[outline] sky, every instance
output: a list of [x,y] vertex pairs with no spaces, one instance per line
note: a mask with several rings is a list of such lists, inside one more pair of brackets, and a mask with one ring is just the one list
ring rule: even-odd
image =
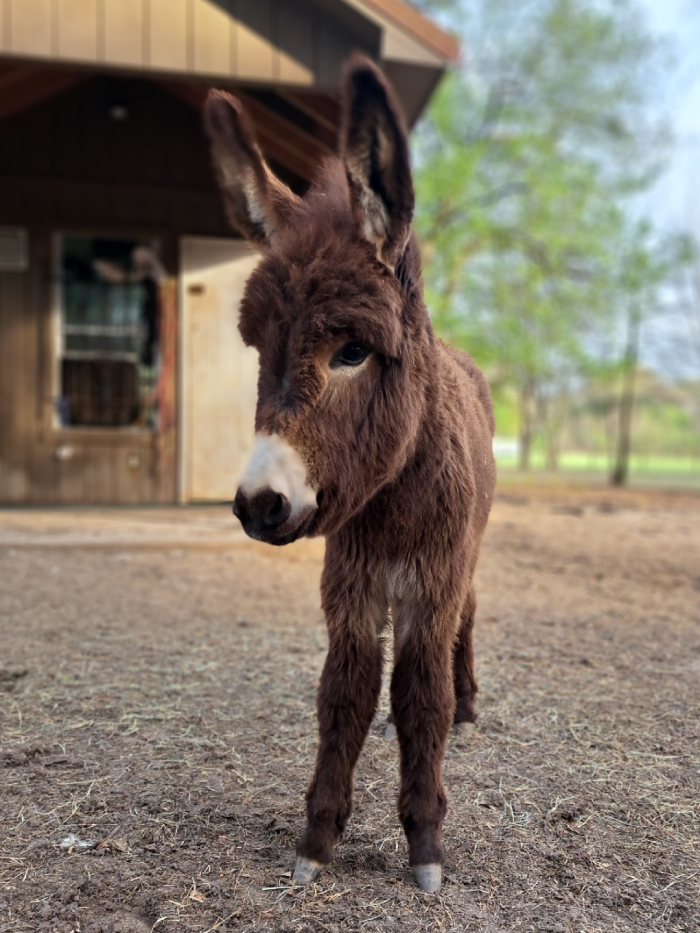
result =
[[667,172],[657,185],[653,195],[654,211],[659,221],[674,227],[688,227],[700,237],[700,0],[638,0],[647,12],[649,25],[654,32],[667,37],[675,58],[675,65],[669,74],[664,96],[669,118],[677,134],[677,150]]
[[[666,37],[674,55],[675,63],[668,75],[664,95],[668,118],[674,129],[677,143],[668,168],[649,196],[648,210],[657,224],[668,229],[688,229],[700,240],[700,0],[639,0],[641,6],[646,9],[649,27],[655,32]],[[698,358],[687,343],[687,322],[680,313],[657,319],[646,326],[643,336],[643,360],[668,377],[697,377],[700,373]]]

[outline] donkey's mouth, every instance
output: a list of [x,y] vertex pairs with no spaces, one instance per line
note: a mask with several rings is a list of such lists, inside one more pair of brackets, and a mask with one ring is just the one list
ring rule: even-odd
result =
[[309,533],[316,523],[318,508],[316,503],[308,503],[295,512],[288,497],[267,485],[250,494],[239,486],[233,504],[233,513],[240,521],[246,534],[255,540],[275,545],[288,544]]
[[304,504],[298,503],[296,512],[288,496],[274,490],[271,486],[265,486],[255,490],[251,495],[242,486],[238,488],[233,504],[233,513],[239,520],[247,535],[255,540],[279,546],[290,543],[305,535],[312,533],[317,523],[319,508],[318,500]]
[[280,546],[292,543],[300,538],[313,533],[313,529],[317,521],[318,509],[313,507],[303,511],[295,521],[293,527],[289,527],[292,523],[291,517],[279,528],[271,529],[255,536],[257,539],[276,546]]

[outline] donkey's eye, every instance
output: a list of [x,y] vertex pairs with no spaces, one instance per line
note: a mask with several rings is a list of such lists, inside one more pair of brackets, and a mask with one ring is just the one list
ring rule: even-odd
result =
[[371,347],[363,342],[355,341],[351,341],[342,346],[334,355],[330,364],[332,368],[343,366],[358,366],[363,362],[372,351]]

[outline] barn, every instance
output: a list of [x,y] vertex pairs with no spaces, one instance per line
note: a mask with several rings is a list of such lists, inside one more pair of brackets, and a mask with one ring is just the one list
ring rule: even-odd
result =
[[376,59],[393,82],[410,124],[416,121],[457,48],[454,40],[401,0],[0,0],[0,504],[89,504],[178,502],[231,499],[236,475],[252,441],[256,374],[255,352],[244,349],[237,332],[235,306],[257,257],[231,230],[224,217],[201,127],[200,108],[210,85],[231,89],[245,102],[270,167],[298,193],[305,191],[319,161],[336,147],[340,72],[347,55],[358,48]]

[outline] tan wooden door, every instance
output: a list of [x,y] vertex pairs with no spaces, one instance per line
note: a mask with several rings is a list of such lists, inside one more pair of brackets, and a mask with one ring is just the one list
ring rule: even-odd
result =
[[256,351],[245,347],[238,332],[238,310],[245,283],[260,258],[242,240],[191,238],[181,239],[182,312],[181,431],[181,500],[233,500],[236,484],[253,444],[258,362]]

